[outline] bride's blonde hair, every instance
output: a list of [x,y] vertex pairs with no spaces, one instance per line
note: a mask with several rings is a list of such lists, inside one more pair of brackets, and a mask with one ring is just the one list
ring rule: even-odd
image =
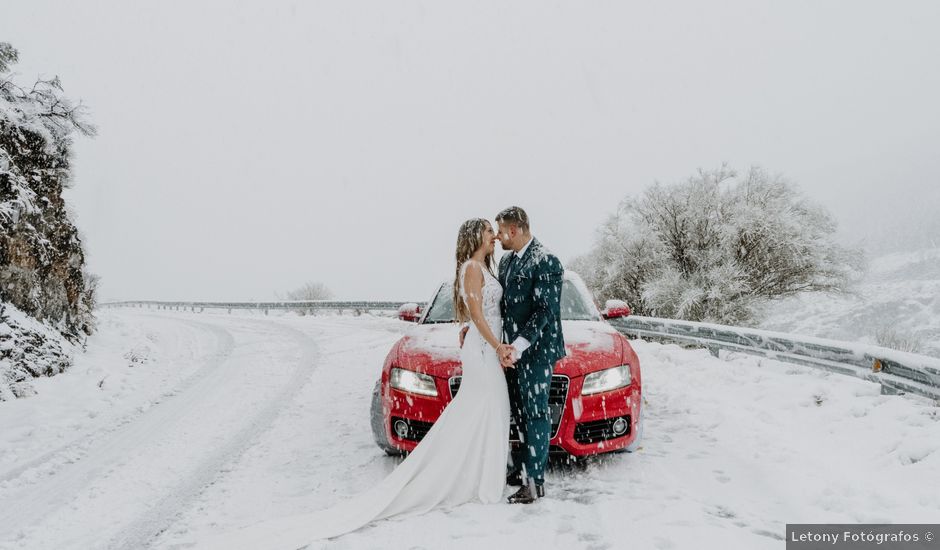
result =
[[[470,318],[469,311],[460,294],[460,275],[463,264],[484,244],[483,239],[484,230],[490,225],[487,219],[478,218],[465,221],[460,227],[458,231],[456,250],[456,273],[453,288],[453,299],[456,318],[460,322],[467,322]],[[487,270],[492,274],[493,254],[489,253],[485,256],[484,263]]]

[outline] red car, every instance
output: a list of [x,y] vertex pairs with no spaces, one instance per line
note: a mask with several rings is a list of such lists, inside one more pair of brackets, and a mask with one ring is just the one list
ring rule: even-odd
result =
[[[632,451],[638,448],[642,433],[641,410],[642,397],[640,363],[628,340],[604,320],[629,315],[630,311],[624,302],[609,300],[603,313],[598,310],[590,293],[578,275],[566,271],[561,296],[562,324],[567,356],[555,364],[549,397],[552,416],[551,451],[581,456],[614,451]],[[373,435],[378,446],[392,456],[413,450],[459,390],[461,378],[458,337],[459,326],[455,321],[451,282],[445,282],[439,288],[425,311],[415,304],[406,304],[399,312],[400,318],[419,322],[412,331],[395,343],[385,360],[381,375],[374,388],[371,411]],[[511,440],[518,442],[517,429],[510,425]]]

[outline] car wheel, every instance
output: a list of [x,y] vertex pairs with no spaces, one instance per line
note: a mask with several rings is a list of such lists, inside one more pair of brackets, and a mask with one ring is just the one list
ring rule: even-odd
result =
[[391,445],[388,440],[384,425],[384,416],[382,408],[381,391],[381,380],[377,380],[373,390],[370,413],[371,421],[371,427],[374,440],[378,447],[384,451],[388,456],[402,456],[402,451]]

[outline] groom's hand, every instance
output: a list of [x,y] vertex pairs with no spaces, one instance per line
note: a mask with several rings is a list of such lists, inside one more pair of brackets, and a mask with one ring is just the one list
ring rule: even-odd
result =
[[469,326],[464,326],[459,333],[459,344],[460,348],[462,348],[464,344],[465,337],[469,329]]
[[510,344],[500,344],[497,351],[501,366],[504,368],[514,368],[515,356],[515,350]]

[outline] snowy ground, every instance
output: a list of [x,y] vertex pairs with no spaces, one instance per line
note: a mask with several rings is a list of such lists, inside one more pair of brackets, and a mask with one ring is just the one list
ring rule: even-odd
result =
[[868,272],[849,295],[833,295],[807,293],[769,305],[767,318],[761,323],[760,328],[840,340],[870,343],[940,357],[940,249],[935,248],[885,255],[872,258]]
[[[186,548],[198,537],[271,518],[320,509],[360,491],[389,473],[398,462],[373,446],[368,423],[369,396],[387,349],[410,325],[388,318],[171,312],[127,309],[101,311],[100,330],[70,372],[37,382],[38,395],[0,405],[0,549]],[[647,421],[644,447],[636,454],[602,457],[581,465],[556,464],[547,477],[548,498],[529,506],[471,504],[410,519],[386,521],[337,539],[329,548],[772,548],[781,549],[785,523],[936,522],[940,514],[940,497],[935,482],[940,476],[940,410],[920,398],[879,395],[878,386],[860,380],[746,356],[711,357],[704,351],[636,342],[644,377]]]

